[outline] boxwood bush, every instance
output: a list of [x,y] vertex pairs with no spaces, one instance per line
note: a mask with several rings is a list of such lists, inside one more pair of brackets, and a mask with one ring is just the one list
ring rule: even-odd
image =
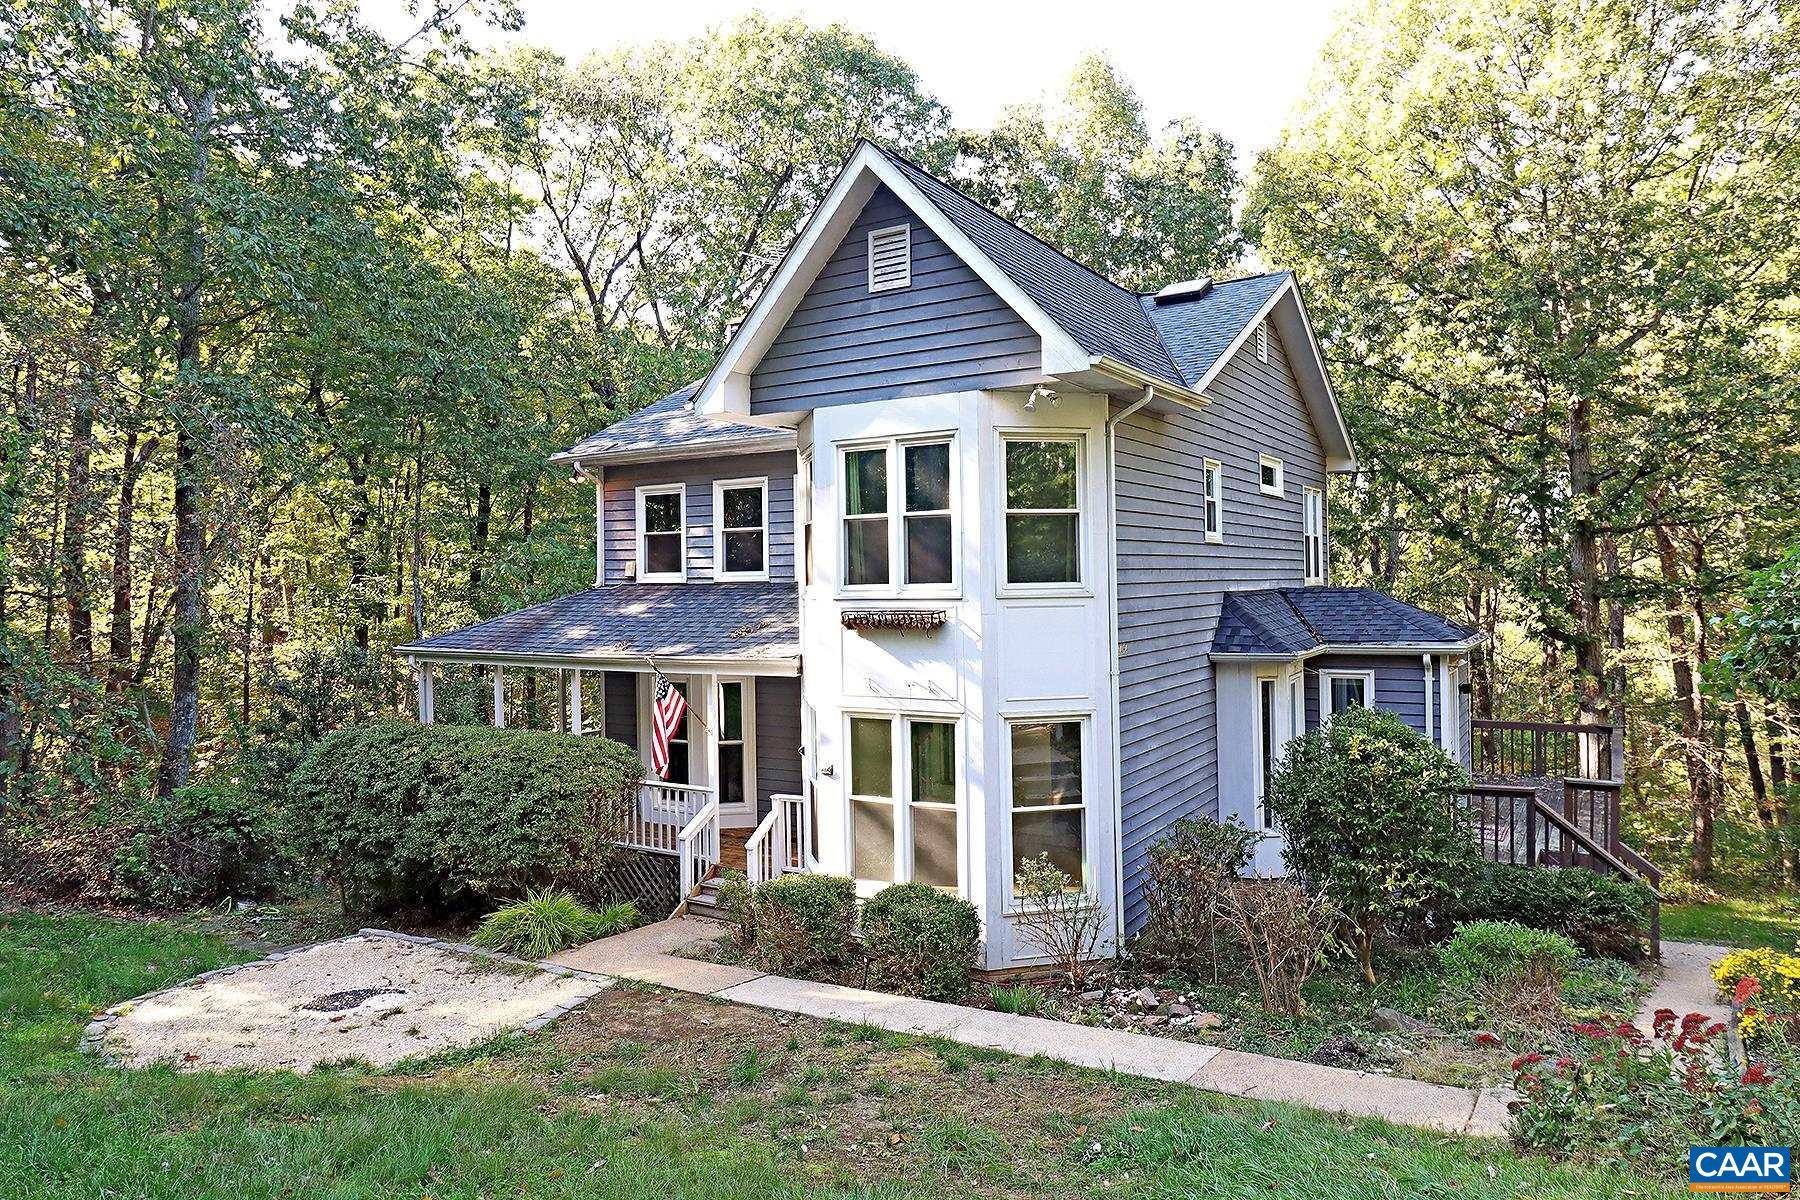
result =
[[772,972],[801,973],[846,961],[853,941],[856,901],[854,882],[849,878],[825,875],[793,874],[780,876],[756,887],[754,894],[756,956]]
[[1452,914],[1457,921],[1485,920],[1510,921],[1565,935],[1587,953],[1636,961],[1642,957],[1653,897],[1647,886],[1583,869],[1553,869],[1491,864],[1459,895]]
[[464,904],[479,898],[520,895],[528,888],[558,884],[578,890],[592,881],[613,849],[641,781],[641,764],[631,749],[603,738],[475,726],[428,726],[386,720],[328,733],[304,756],[290,783],[290,812],[296,851],[340,886],[347,902]]
[[871,986],[903,994],[938,999],[960,999],[966,991],[979,944],[980,924],[976,909],[968,902],[922,883],[905,883],[887,887],[864,904],[861,916],[864,949],[869,961]]

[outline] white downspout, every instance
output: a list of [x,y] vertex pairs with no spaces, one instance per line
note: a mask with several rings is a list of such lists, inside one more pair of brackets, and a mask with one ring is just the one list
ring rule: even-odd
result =
[[1447,655],[1439,656],[1438,669],[1439,720],[1440,744],[1453,759],[1458,758],[1458,744],[1460,737],[1460,717],[1454,710],[1449,659]]
[[1115,428],[1149,403],[1155,396],[1154,386],[1146,386],[1140,396],[1115,415],[1108,417],[1105,426],[1108,519],[1107,523],[1109,652],[1108,665],[1113,751],[1112,787],[1114,874],[1115,950],[1123,946],[1125,934],[1122,791],[1122,750],[1119,665],[1120,651],[1118,581],[1116,454]]
[[[1431,654],[1427,653],[1421,655],[1423,667],[1424,708],[1423,717],[1424,731],[1428,740],[1433,740],[1441,747],[1441,721],[1436,720],[1434,712],[1434,696],[1433,692],[1434,674],[1434,666]],[[1434,739],[1434,725],[1439,731],[1438,736]]]
[[506,728],[504,670],[503,666],[497,665],[493,669],[493,719],[492,723],[495,728]]

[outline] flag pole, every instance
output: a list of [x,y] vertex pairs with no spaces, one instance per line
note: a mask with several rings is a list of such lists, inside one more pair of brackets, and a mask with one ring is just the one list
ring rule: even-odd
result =
[[[674,685],[661,670],[653,655],[646,654],[645,657],[651,666],[654,679]],[[689,702],[686,706],[687,711],[686,715],[697,723],[703,729],[710,733],[710,727],[698,714],[693,704]]]

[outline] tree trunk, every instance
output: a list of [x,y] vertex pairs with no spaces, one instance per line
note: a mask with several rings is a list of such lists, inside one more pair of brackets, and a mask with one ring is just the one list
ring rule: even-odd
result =
[[370,633],[367,536],[371,518],[371,503],[368,491],[370,451],[364,449],[346,454],[354,500],[349,523],[348,547],[349,586],[355,619],[354,636],[356,645],[365,652],[370,648]]
[[1689,609],[1681,599],[1683,573],[1675,537],[1669,527],[1659,524],[1653,528],[1665,592],[1665,624],[1674,683],[1674,703],[1681,722],[1682,756],[1690,792],[1690,874],[1694,880],[1703,882],[1712,879],[1715,801],[1707,756],[1708,739],[1702,698],[1699,693],[1695,634]]
[[92,462],[95,400],[91,366],[82,364],[72,412],[66,485],[67,508],[63,529],[61,555],[69,655],[73,667],[84,677],[92,677],[94,666],[93,612],[86,565],[89,508],[91,503]]
[[1574,515],[1569,536],[1568,596],[1573,627],[1566,632],[1575,672],[1576,723],[1583,725],[1605,726],[1613,724],[1615,703],[1606,653],[1607,632],[1601,594],[1600,539],[1592,512],[1600,499],[1592,465],[1590,401],[1579,393],[1570,400],[1567,434],[1568,477]]
[[1789,762],[1779,705],[1766,716],[1765,731],[1769,762],[1769,782],[1780,828],[1780,859],[1783,879],[1800,884],[1800,846],[1796,846],[1795,814],[1796,808],[1789,795]]
[[119,691],[131,678],[133,618],[133,552],[135,511],[135,488],[143,471],[154,454],[158,444],[156,438],[147,439],[139,449],[135,430],[127,434],[121,470],[113,533],[107,687],[109,694]]
[[484,479],[478,488],[473,529],[471,537],[471,562],[469,574],[471,601],[478,615],[483,611],[478,593],[482,576],[482,566],[486,552],[490,529],[492,509],[492,482]]
[[[157,781],[158,794],[164,796],[187,784],[198,732],[200,678],[206,625],[203,578],[202,451],[190,420],[177,422],[174,462],[175,574],[172,634],[173,650],[169,728]],[[203,225],[196,211],[190,217],[186,264],[186,286],[176,310],[178,384],[192,390],[194,402],[200,403],[201,343],[206,239]],[[197,209],[206,183],[215,95],[209,90],[200,95],[190,116],[194,159],[191,171],[192,205]]]
[[1771,862],[1779,863],[1781,858],[1781,834],[1773,801],[1764,776],[1751,717],[1746,703],[1740,698],[1733,706],[1733,712],[1759,826],[1768,840],[1771,854]]

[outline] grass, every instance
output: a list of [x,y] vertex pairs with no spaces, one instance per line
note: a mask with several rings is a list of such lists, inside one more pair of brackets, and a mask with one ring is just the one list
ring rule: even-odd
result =
[[1666,940],[1696,942],[1743,947],[1768,947],[1790,951],[1800,944],[1800,896],[1783,893],[1746,891],[1727,893],[1721,902],[1677,906],[1665,905],[1662,911],[1662,937]]
[[1589,1198],[1673,1194],[1635,1175],[1583,1170],[1516,1155],[1505,1146],[1211,1096],[1186,1089],[794,1018],[647,989],[618,989],[542,1034],[505,1039],[394,1072],[177,1074],[168,1068],[118,1072],[74,1049],[92,1011],[239,957],[222,940],[168,924],[9,913],[0,917],[0,1194],[53,1200],[116,1194],[163,1200],[305,1195],[340,1200],[368,1197],[691,1197],[700,1200],[824,1195],[870,1197],[1282,1196],[1350,1200],[1417,1196]]

